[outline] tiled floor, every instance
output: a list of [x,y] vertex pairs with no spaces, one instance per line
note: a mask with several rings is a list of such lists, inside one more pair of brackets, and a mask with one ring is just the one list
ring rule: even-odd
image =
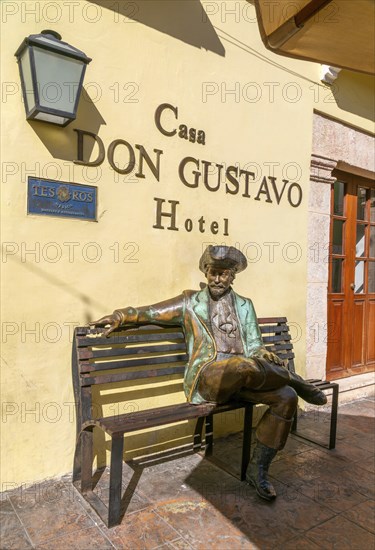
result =
[[[285,450],[278,454],[269,471],[279,494],[275,502],[268,503],[258,498],[253,489],[196,454],[170,460],[164,459],[153,465],[124,466],[124,481],[131,482],[123,501],[126,512],[121,525],[108,530],[72,486],[68,477],[20,489],[3,496],[1,504],[1,549],[114,549],[221,549],[235,550],[239,549],[326,550],[333,549],[368,550],[375,549],[374,464],[375,447],[374,438],[375,399],[366,398],[339,407],[337,448],[332,452],[291,435]],[[328,412],[320,409],[318,413],[311,412],[300,419],[300,429],[306,434],[327,439],[328,427]],[[215,455],[238,469],[241,439],[236,435],[215,442]],[[95,489],[105,502],[108,491],[108,472],[104,471]]]

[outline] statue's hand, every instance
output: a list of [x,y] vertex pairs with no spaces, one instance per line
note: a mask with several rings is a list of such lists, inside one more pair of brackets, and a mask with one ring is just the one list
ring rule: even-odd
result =
[[278,365],[283,366],[284,366],[284,364],[283,360],[278,357],[277,355],[272,352],[269,352],[267,351],[263,353],[263,358]]
[[120,326],[120,320],[118,316],[114,314],[110,314],[103,317],[96,321],[90,322],[89,325],[95,327],[107,327],[109,324],[109,327],[104,331],[103,336],[107,337],[116,329]]

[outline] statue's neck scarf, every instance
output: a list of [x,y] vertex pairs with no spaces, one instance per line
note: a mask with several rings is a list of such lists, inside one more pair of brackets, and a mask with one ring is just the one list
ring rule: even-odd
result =
[[210,305],[211,321],[215,327],[215,328],[224,333],[228,338],[236,338],[238,329],[238,321],[236,316],[231,291],[217,301],[210,299]]

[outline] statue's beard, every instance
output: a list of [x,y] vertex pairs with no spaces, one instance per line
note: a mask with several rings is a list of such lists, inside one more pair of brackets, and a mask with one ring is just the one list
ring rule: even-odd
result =
[[230,287],[225,287],[224,285],[218,284],[220,285],[215,284],[211,284],[210,286],[209,284],[209,289],[211,296],[215,299],[217,299],[226,294]]

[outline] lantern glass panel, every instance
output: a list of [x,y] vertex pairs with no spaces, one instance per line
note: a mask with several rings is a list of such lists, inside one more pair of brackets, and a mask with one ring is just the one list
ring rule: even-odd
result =
[[65,125],[65,123],[69,120],[71,120],[69,118],[65,118],[61,116],[56,115],[47,113],[40,112],[32,118],[35,120],[38,120],[52,123],[57,124],[61,126]]
[[54,48],[58,47],[58,49],[63,50],[65,50],[73,54],[77,54],[77,49],[64,42],[60,41],[57,42],[56,39],[52,39],[47,37],[48,36],[39,35],[37,38],[39,43],[44,43]]
[[51,52],[34,46],[34,54],[38,88],[39,92],[39,102],[41,107],[45,107],[74,114],[74,110],[82,72],[84,67],[84,63],[75,59],[65,57],[57,53]]
[[21,69],[25,88],[24,93],[24,98],[26,105],[26,111],[28,112],[35,107],[35,100],[32,80],[29,50],[25,49],[23,54],[20,60],[21,65]]

